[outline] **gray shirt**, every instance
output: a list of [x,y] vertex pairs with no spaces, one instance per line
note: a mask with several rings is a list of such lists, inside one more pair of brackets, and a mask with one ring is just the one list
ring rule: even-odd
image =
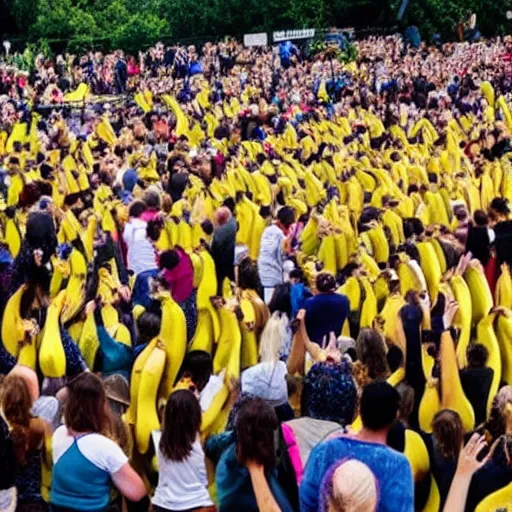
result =
[[285,235],[279,227],[275,225],[271,225],[263,231],[260,243],[260,250],[258,260],[258,269],[261,282],[264,287],[274,287],[284,282],[283,275],[284,247]]

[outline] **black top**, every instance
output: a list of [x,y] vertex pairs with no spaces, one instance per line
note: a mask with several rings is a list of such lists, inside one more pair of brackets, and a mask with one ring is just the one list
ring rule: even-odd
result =
[[490,257],[490,253],[489,249],[490,243],[488,229],[486,226],[481,227],[479,226],[470,226],[468,232],[466,243],[466,253],[471,252],[474,258],[478,259],[484,267],[487,264]]
[[13,444],[9,434],[9,429],[7,424],[4,419],[0,415],[0,490],[5,490],[15,486],[15,470],[16,464]]
[[478,504],[487,496],[504,487],[512,482],[512,464],[507,463],[504,447],[504,439],[502,439],[498,445],[491,460],[481,469],[474,474],[471,482],[465,509],[466,512],[473,512]]
[[479,425],[485,421],[487,416],[486,406],[492,382],[494,371],[490,368],[464,368],[460,373],[461,382],[465,395],[473,407],[475,414],[475,424]]
[[496,235],[496,238],[494,243],[496,248],[497,257],[500,264],[505,263],[512,264],[512,221],[504,221],[496,224],[493,229]]

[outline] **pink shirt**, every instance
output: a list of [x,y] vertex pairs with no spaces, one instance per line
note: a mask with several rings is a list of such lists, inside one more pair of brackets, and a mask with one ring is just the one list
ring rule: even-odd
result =
[[177,246],[175,250],[178,254],[180,258],[178,265],[172,270],[164,269],[163,275],[170,287],[173,299],[177,302],[182,302],[189,298],[194,288],[193,286],[194,272],[192,261],[186,252]]

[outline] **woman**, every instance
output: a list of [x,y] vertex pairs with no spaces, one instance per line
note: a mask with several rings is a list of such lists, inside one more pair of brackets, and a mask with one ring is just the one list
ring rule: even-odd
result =
[[[21,375],[11,374],[6,377],[0,390],[0,397],[1,415],[9,429],[9,436],[13,446],[15,458],[15,479],[18,496],[18,505],[16,511],[44,511],[48,509],[41,496],[41,476],[42,450],[45,434],[50,428],[43,419],[32,417],[31,410],[35,399],[31,394],[27,381]],[[37,382],[34,372],[33,379]]]
[[174,249],[162,252],[159,258],[159,267],[166,282],[172,294],[173,299],[178,303],[184,312],[187,324],[187,340],[190,341],[195,333],[197,322],[197,289],[194,288],[194,270],[192,261],[190,257],[183,248],[176,246]]
[[112,423],[108,409],[104,387],[100,379],[90,372],[79,375],[68,384],[68,396],[64,415],[65,425],[57,429],[52,438],[53,460],[52,486],[50,498],[52,512],[106,511],[110,500],[111,480],[124,497],[132,501],[140,501],[146,494],[144,483],[130,465],[126,456],[118,445],[107,436],[112,430]]
[[454,411],[446,409],[440,411],[435,415],[432,426],[433,432],[431,436],[425,436],[424,440],[430,457],[431,468],[432,474],[438,486],[441,499],[441,511],[446,500],[456,469],[460,451],[464,440],[464,430],[460,416]]
[[359,461],[355,460],[344,460],[332,466],[325,475],[322,485],[320,511],[323,512],[375,512],[378,500],[378,486],[375,476],[370,469],[366,465]]
[[156,512],[168,512],[181,510],[194,511],[201,509],[202,511],[215,510],[207,489],[208,484],[204,453],[200,441],[201,411],[198,400],[190,390],[179,390],[171,393],[165,408],[162,436],[160,441],[157,455],[158,459],[159,477],[158,484],[152,501]]
[[387,349],[383,337],[376,329],[364,328],[359,333],[356,343],[356,352],[358,361],[354,366],[354,374],[358,384],[362,387],[368,383],[377,380],[384,380],[388,377],[390,372],[387,362]]
[[[216,472],[216,482],[219,510],[223,512],[255,512],[262,510],[289,512],[293,510],[286,495],[278,482],[275,470],[277,462],[276,458],[275,431],[278,426],[278,420],[272,407],[259,398],[245,403],[237,415],[235,432],[229,432],[208,440],[206,446],[206,453],[213,462],[218,461]],[[271,506],[262,506],[261,492],[268,486],[271,491],[266,493],[266,503]]]

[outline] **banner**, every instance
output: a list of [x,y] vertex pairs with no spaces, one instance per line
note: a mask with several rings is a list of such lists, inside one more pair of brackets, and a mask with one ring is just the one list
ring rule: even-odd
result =
[[268,46],[268,36],[266,32],[260,33],[244,34],[244,44],[246,47],[263,46]]
[[275,43],[290,40],[304,39],[313,38],[315,35],[315,29],[299,29],[295,30],[277,31],[273,33],[273,40]]

